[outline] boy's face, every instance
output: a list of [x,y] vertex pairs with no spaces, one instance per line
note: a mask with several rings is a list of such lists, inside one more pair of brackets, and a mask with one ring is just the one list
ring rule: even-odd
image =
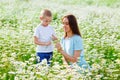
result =
[[42,25],[44,26],[48,26],[50,23],[52,19],[52,17],[46,16],[42,17],[40,17]]

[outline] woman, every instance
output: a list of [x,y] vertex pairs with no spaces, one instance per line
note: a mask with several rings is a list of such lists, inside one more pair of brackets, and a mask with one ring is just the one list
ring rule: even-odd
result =
[[62,19],[64,34],[65,32],[63,39],[62,37],[61,43],[57,43],[56,46],[57,50],[64,56],[64,59],[67,64],[71,64],[76,62],[80,67],[84,68],[88,68],[89,66],[85,60],[84,57],[83,49],[84,51],[83,44],[80,32],[78,26],[77,21],[74,15],[67,15],[62,18]]

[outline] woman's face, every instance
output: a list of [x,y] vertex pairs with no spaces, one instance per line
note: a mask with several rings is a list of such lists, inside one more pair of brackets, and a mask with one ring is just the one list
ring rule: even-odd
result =
[[63,18],[62,22],[63,26],[63,28],[64,32],[69,33],[67,32],[71,32],[70,25],[69,27],[69,22],[67,18]]

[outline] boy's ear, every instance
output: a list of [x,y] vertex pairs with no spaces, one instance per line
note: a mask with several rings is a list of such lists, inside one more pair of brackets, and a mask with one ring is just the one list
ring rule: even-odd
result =
[[44,19],[42,18],[44,17],[40,16],[40,20]]

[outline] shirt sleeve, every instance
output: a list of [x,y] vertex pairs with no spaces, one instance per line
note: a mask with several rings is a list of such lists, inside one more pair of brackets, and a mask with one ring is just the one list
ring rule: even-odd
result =
[[33,36],[39,37],[39,31],[37,27],[36,29],[35,27]]
[[74,38],[73,45],[74,50],[83,50],[83,42],[81,37],[77,36]]

